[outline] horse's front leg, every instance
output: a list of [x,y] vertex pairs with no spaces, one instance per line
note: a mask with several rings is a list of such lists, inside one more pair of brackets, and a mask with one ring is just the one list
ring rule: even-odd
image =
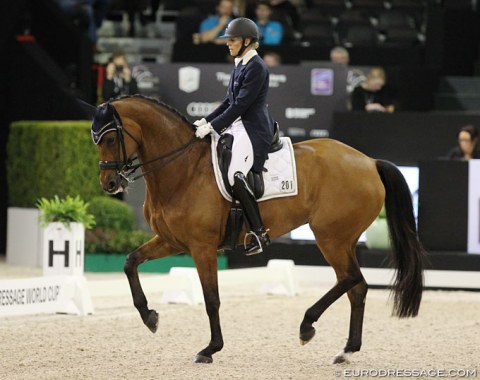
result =
[[158,313],[154,310],[148,310],[148,303],[140,283],[138,272],[138,266],[146,261],[169,256],[179,251],[159,239],[158,235],[146,243],[128,255],[124,266],[124,270],[129,282],[134,305],[138,310],[143,321],[148,328],[154,333],[156,332],[158,325]]
[[201,247],[192,248],[191,253],[196,265],[203,291],[206,309],[209,319],[211,334],[211,339],[207,347],[200,351],[192,360],[196,363],[213,363],[212,355],[223,348],[223,338],[221,330],[219,315],[220,300],[218,288],[217,257],[217,249],[213,246],[203,246]]

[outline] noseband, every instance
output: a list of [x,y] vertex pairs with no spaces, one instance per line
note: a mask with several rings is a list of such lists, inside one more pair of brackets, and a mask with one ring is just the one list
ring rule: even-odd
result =
[[[116,131],[118,146],[118,158],[114,161],[99,161],[99,170],[115,170],[118,175],[130,183],[152,172],[162,168],[189,150],[196,142],[201,141],[193,135],[191,140],[178,148],[164,155],[148,161],[140,163],[135,163],[139,158],[135,156],[131,158],[127,156],[125,144],[125,134],[133,140],[140,148],[140,144],[131,133],[123,127],[121,120],[115,108],[114,111],[113,120],[105,125],[97,132],[92,131],[92,136],[94,143],[98,145],[105,133],[112,131]],[[143,166],[155,162],[159,162],[153,168],[135,176],[131,177],[137,170]],[[123,157],[120,160],[120,151]]]

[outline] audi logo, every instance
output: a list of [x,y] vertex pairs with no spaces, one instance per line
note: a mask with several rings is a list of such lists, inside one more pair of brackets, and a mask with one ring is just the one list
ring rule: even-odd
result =
[[187,114],[191,116],[198,117],[203,117],[208,115],[212,112],[218,107],[219,103],[220,102],[207,103],[209,102],[192,102],[187,105],[186,110]]

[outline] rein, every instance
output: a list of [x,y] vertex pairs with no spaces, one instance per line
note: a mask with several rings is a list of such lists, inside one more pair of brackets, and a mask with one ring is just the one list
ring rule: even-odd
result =
[[[114,119],[115,127],[110,130],[116,130],[118,145],[119,145],[118,154],[120,156],[120,152],[121,150],[123,157],[121,161],[119,157],[116,161],[99,161],[99,166],[100,170],[116,170],[117,174],[124,178],[129,183],[135,182],[134,181],[162,168],[192,148],[195,143],[202,141],[194,136],[185,144],[164,155],[145,162],[135,164],[133,163],[139,159],[136,156],[132,158],[127,157],[124,132],[140,146],[140,144],[123,126],[119,117],[114,114]],[[151,169],[133,177],[129,177],[132,175],[140,168],[153,162],[160,162]],[[105,131],[111,122],[101,128]]]

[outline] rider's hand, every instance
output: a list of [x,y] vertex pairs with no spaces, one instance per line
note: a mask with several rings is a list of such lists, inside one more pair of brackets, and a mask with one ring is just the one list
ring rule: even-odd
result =
[[199,120],[196,120],[193,124],[197,127],[201,126],[202,125],[207,124],[207,122],[205,118],[203,118]]
[[195,134],[197,138],[203,138],[207,135],[211,133],[213,130],[213,128],[211,124],[209,123],[205,123],[207,124],[203,124],[197,127],[196,130]]

